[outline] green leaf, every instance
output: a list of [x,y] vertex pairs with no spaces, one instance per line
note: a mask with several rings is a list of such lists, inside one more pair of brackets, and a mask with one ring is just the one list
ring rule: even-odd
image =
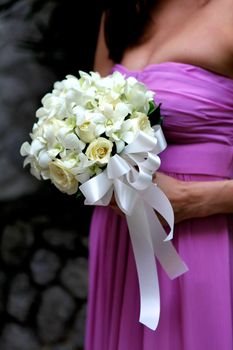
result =
[[148,116],[152,114],[156,109],[156,106],[153,100],[149,101],[149,107]]
[[161,102],[149,115],[151,123],[153,124],[151,125],[162,125],[164,117],[161,114],[161,108],[160,110]]
[[84,196],[82,192],[78,189],[78,192],[76,194],[76,198],[79,199],[84,199]]

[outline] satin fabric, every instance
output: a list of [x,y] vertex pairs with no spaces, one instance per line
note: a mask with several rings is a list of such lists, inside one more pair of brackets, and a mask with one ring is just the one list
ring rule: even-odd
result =
[[[90,230],[89,249],[89,289],[85,344],[85,350],[213,350],[233,350],[232,329],[232,280],[233,248],[232,239],[233,215],[217,215],[185,221],[175,226],[173,243],[189,268],[189,272],[174,280],[170,280],[162,269],[158,266],[159,280],[161,295],[161,311],[159,325],[155,332],[139,323],[139,290],[134,257],[125,219],[116,215],[111,208],[95,207]],[[142,71],[130,71],[118,63],[113,69],[121,72],[127,76],[134,76],[156,92],[155,101],[161,104],[161,112],[164,117],[163,129],[168,145],[167,149],[160,154],[161,162],[160,170],[170,175],[183,180],[206,181],[233,178],[233,80],[226,77],[193,65],[174,62],[165,62],[148,66]]]

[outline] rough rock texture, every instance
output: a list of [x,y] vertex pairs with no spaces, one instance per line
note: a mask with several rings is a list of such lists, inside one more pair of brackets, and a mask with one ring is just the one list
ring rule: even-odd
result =
[[[30,51],[22,49],[22,41],[26,39],[29,33],[36,33],[36,28],[33,22],[25,21],[25,17],[29,10],[28,1],[24,0],[19,0],[16,5],[11,10],[9,16],[0,15],[0,48],[1,52],[0,59],[0,104],[1,108],[0,119],[0,169],[4,169],[0,174],[0,200],[3,199],[15,198],[26,193],[32,193],[38,186],[38,182],[29,174],[28,170],[23,169],[22,162],[22,158],[19,153],[22,142],[28,140],[28,135],[35,120],[35,111],[39,106],[41,98],[50,87],[55,78],[51,72],[37,63]],[[46,21],[47,16],[45,11],[41,20]]]
[[46,343],[56,342],[64,338],[68,330],[66,326],[75,311],[75,302],[71,296],[64,290],[58,286],[54,286],[44,291],[42,298],[41,306],[37,316],[37,320],[39,335],[43,342]]
[[[50,185],[43,187],[33,196],[28,196],[14,201],[14,206],[12,201],[0,202],[0,210],[2,217],[0,224],[0,239],[1,243],[0,264],[0,350],[83,350],[85,329],[88,280],[88,249],[87,245],[89,224],[92,211],[91,207],[81,206],[75,197],[64,195]],[[77,225],[77,208],[82,221]]]
[[[0,110],[0,249],[0,350],[82,350],[85,329],[85,314],[87,298],[88,234],[89,224],[92,208],[83,206],[81,202],[74,197],[62,194],[49,183],[43,183],[31,176],[27,168],[23,169],[23,159],[18,152],[23,141],[29,140],[29,133],[35,120],[35,111],[39,107],[41,98],[51,87],[55,79],[54,73],[37,63],[30,51],[22,50],[21,41],[30,33],[36,34],[36,28],[33,22],[25,20],[30,0],[18,0],[7,18],[0,13]],[[48,12],[46,9],[41,17],[42,22],[47,20]]]
[[40,346],[32,330],[28,328],[17,325],[19,324],[10,323],[8,324],[7,324],[2,333],[2,336],[0,340],[0,348],[6,350],[39,350]]
[[87,260],[82,257],[76,258],[78,259],[68,261],[68,262],[64,268],[61,273],[61,280],[63,284],[70,292],[73,296],[82,299],[86,299],[87,294],[88,282],[87,275],[88,269]]
[[34,301],[36,296],[36,292],[35,288],[31,286],[28,275],[24,273],[19,273],[11,282],[8,298],[7,309],[8,314],[12,316],[17,320],[21,322],[26,321],[29,316],[30,309]]
[[41,285],[45,285],[54,280],[58,271],[60,267],[61,266],[59,257],[56,254],[44,249],[37,250],[33,257],[30,265],[34,281],[38,284]]

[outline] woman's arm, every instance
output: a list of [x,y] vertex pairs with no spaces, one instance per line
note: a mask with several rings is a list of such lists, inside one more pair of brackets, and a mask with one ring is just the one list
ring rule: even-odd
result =
[[[170,201],[174,211],[176,223],[193,218],[210,216],[216,214],[221,214],[233,213],[233,180],[209,181],[181,181],[157,171],[153,181],[166,195]],[[114,197],[111,202],[111,206],[117,214],[122,216],[124,215],[117,206]],[[160,222],[164,223],[163,217]]]
[[175,215],[175,221],[178,222],[191,218],[204,217],[216,214],[227,213],[233,213],[233,180],[209,181],[181,181],[174,178],[158,172],[154,178],[154,182],[161,188],[171,202]]
[[104,26],[105,16],[103,13],[101,20],[100,28],[98,37],[97,44],[94,61],[94,70],[99,72],[102,76],[104,76],[108,75],[114,63],[110,58],[109,60],[109,52],[106,44],[104,32]]

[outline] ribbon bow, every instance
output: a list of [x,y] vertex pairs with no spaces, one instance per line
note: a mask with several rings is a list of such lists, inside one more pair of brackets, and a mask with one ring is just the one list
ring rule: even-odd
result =
[[[140,290],[140,314],[139,321],[151,329],[156,330],[159,321],[160,311],[160,297],[158,277],[155,257],[157,258],[168,275],[171,279],[176,278],[188,270],[187,266],[181,259],[171,242],[173,237],[174,215],[170,202],[163,192],[152,181],[153,174],[157,171],[160,166],[160,159],[157,155],[165,149],[167,145],[160,126],[154,126],[155,137],[149,136],[143,132],[139,132],[134,142],[126,146],[123,152],[119,155],[116,154],[110,159],[106,168],[102,173],[92,178],[80,186],[80,189],[86,198],[84,204],[91,205],[98,205],[107,206],[110,202],[114,191],[116,202],[120,209],[125,213],[135,258]],[[160,214],[166,221],[170,228],[168,236],[158,218],[156,212]]]

